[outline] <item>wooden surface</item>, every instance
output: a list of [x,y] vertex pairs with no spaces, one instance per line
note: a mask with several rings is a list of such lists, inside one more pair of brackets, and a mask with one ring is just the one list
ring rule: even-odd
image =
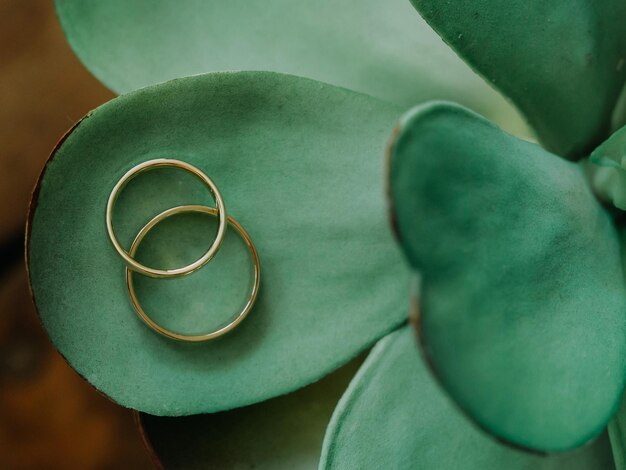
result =
[[87,112],[113,97],[112,93],[103,87],[81,64],[71,50],[64,37],[54,11],[52,0],[0,0],[0,243],[6,238],[23,229],[26,210],[31,191],[42,166],[57,141],[73,123]]
[[130,412],[105,399],[79,377],[53,348],[40,325],[29,295],[20,239],[22,235],[30,192],[41,169],[55,143],[74,122],[91,109],[114,96],[100,84],[81,65],[68,46],[56,18],[51,0],[0,0],[0,463],[1,469],[83,469],[152,468]]
[[25,271],[20,263],[0,280],[0,468],[16,469],[21,468],[103,468],[151,468],[149,459],[144,449],[131,412],[114,404],[102,396],[79,377],[53,348],[41,327],[29,295]]

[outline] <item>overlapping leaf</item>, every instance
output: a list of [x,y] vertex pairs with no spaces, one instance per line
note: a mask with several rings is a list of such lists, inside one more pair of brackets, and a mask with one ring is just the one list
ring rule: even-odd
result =
[[316,383],[290,394],[247,407],[219,413],[186,417],[159,417],[141,414],[142,429],[154,457],[167,469],[252,468],[259,470],[317,470],[325,430],[336,405],[362,361],[360,357]]
[[489,81],[514,101],[525,114],[546,147],[560,155],[576,157],[581,156],[607,137],[610,130],[610,120],[626,78],[626,30],[623,26],[626,15],[626,3],[619,0],[599,2],[587,0],[562,0],[547,2],[540,0],[515,0],[504,3],[492,0],[461,1],[411,0],[414,6],[454,50]]
[[[395,107],[365,96],[306,79],[272,73],[252,72],[203,75],[177,80],[119,97],[95,110],[71,131],[54,153],[41,178],[31,210],[28,243],[28,264],[35,302],[44,325],[56,347],[82,376],[120,404],[158,415],[179,415],[218,411],[256,402],[297,389],[331,372],[405,320],[405,296],[408,272],[387,226],[383,193],[376,190],[383,178],[384,141],[399,112]],[[156,157],[180,158],[203,169],[216,183],[224,196],[227,211],[245,227],[256,244],[262,264],[261,294],[249,318],[234,331],[218,341],[200,345],[176,343],[155,334],[139,321],[128,299],[124,281],[124,264],[109,244],[104,217],[106,201],[114,184],[132,165]],[[138,286],[140,299],[154,318],[181,332],[203,332],[233,315],[244,301],[252,267],[234,231],[230,231],[226,244],[210,264],[192,276],[173,280],[144,279]],[[212,203],[202,185],[172,169],[143,174],[128,186],[119,201],[114,223],[125,246],[150,218],[166,208],[185,203]],[[181,266],[204,253],[215,233],[208,219],[190,216],[173,219],[148,237],[142,248],[145,262],[164,267]]]
[[626,297],[616,231],[610,218],[589,189],[582,168],[505,133],[478,116],[458,106],[436,102],[416,109],[404,117],[392,145],[389,177],[391,200],[399,240],[411,265],[423,275],[419,334],[435,373],[455,401],[485,429],[520,446],[550,451],[565,450],[581,445],[601,432],[616,409],[623,389],[626,354]]
[[455,407],[436,384],[420,356],[412,331],[407,327],[386,337],[376,345],[339,403],[326,434],[321,469],[358,469],[362,470],[386,468],[454,470],[460,468],[467,470],[535,469],[540,470],[592,470],[613,468],[610,447],[605,433],[596,442],[572,453],[546,457],[527,453],[501,445],[474,427]]
[[174,78],[208,72],[235,70],[268,70],[304,76],[362,92],[408,107],[427,99],[442,98],[458,101],[481,112],[510,130],[526,132],[523,122],[509,104],[470,70],[436,35],[415,12],[407,0],[320,0],[316,1],[270,0],[261,1],[239,0],[186,0],[182,1],[154,0],[149,2],[118,0],[56,0],[58,15],[69,42],[78,56],[97,77],[116,92],[121,93]]

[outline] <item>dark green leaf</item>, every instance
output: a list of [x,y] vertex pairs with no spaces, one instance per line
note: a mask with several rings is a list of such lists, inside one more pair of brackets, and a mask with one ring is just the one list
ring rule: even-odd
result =
[[602,199],[609,202],[619,209],[626,210],[626,126],[619,130],[592,152],[589,160],[594,165],[588,165],[588,169],[593,188],[597,195]]
[[581,166],[552,155],[536,145],[512,137],[472,112],[451,104],[435,103],[414,109],[402,121],[391,148],[390,189],[398,236],[409,263],[422,274],[420,335],[435,372],[450,395],[479,425],[501,438],[521,446],[548,451],[560,451],[582,445],[602,431],[617,408],[624,385],[626,353],[626,298],[617,235],[611,220],[590,191]]
[[[608,429],[614,457],[615,465],[618,470],[626,470],[626,396],[623,396],[620,407],[614,419],[609,424]],[[624,230],[624,223],[622,219],[619,233],[622,250],[622,264],[626,270],[626,258],[625,254],[626,240],[626,230]]]
[[411,0],[414,6],[454,50],[496,87],[513,100],[527,117],[546,147],[560,155],[579,156],[592,148],[608,136],[611,116],[626,78],[626,2],[619,0],[598,1],[582,0],[560,0],[547,2],[542,0],[512,0],[505,2],[494,0],[479,0],[469,1]]

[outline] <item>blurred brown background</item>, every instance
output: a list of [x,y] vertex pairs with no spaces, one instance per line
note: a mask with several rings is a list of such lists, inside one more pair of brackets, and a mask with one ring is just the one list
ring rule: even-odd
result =
[[55,15],[52,0],[0,0],[0,469],[65,469],[152,468],[129,410],[120,408],[100,395],[72,371],[51,345],[40,325],[29,296],[23,257],[23,236],[28,200],[37,177],[55,143],[70,126],[89,110],[110,99],[114,96],[84,69],[67,44]]

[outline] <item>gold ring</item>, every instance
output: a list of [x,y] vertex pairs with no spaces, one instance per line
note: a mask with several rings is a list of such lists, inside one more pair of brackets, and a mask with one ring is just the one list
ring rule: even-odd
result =
[[[247,302],[243,309],[225,325],[207,333],[195,335],[188,335],[174,332],[156,323],[143,309],[139,303],[135,292],[133,280],[133,271],[130,267],[126,267],[126,281],[129,294],[134,307],[141,319],[153,330],[171,339],[192,342],[197,342],[211,340],[221,336],[233,329],[246,317],[254,304],[259,290],[260,280],[260,261],[254,245],[248,234],[238,222],[231,217],[227,217],[228,223],[233,226],[245,242],[252,255],[254,266],[254,282]],[[163,220],[175,214],[190,212],[206,213],[210,215],[219,217],[220,213],[216,208],[198,205],[184,205],[169,209],[157,215],[144,226],[137,235],[131,246],[129,253],[131,257],[134,256],[142,240],[153,227]]]
[[[168,278],[188,275],[201,268],[213,258],[222,244],[227,226],[227,217],[222,196],[214,182],[205,174],[194,166],[182,161],[162,158],[150,160],[137,165],[124,174],[114,187],[109,196],[106,209],[106,224],[109,237],[118,254],[124,259],[128,268],[147,276],[157,278]],[[157,269],[146,266],[136,261],[130,252],[126,252],[119,242],[115,234],[112,223],[112,217],[114,206],[121,191],[128,182],[141,173],[158,167],[175,167],[186,171],[198,177],[208,188],[216,204],[216,214],[218,218],[218,227],[215,239],[205,254],[194,262],[184,267],[172,269]]]

